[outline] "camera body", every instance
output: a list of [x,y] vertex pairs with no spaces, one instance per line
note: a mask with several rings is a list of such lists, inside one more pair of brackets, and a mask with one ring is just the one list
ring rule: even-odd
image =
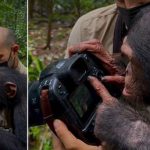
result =
[[[35,101],[35,95],[31,101],[33,107],[33,99],[35,104],[33,108],[39,108],[38,112],[42,112],[44,122],[48,123],[49,127],[55,132],[53,127],[53,123],[54,119],[59,119],[63,121],[67,126],[72,133],[78,138],[82,140],[87,143],[96,145],[100,143],[94,135],[94,126],[97,106],[102,102],[101,99],[93,88],[88,81],[88,76],[94,76],[100,79],[104,76],[109,74],[108,73],[101,64],[100,60],[91,54],[87,53],[83,53],[79,54],[74,54],[71,58],[62,60],[57,63],[51,67],[50,65],[41,73],[40,78],[38,85],[38,90],[39,96],[41,91],[47,89],[48,91],[48,102],[43,101],[38,98],[37,100],[38,104],[38,107],[35,107],[37,104]],[[105,84],[107,88],[113,96],[120,97],[121,93],[120,89],[109,84]],[[35,115],[38,116],[38,113]],[[35,110],[34,111],[35,114]]]

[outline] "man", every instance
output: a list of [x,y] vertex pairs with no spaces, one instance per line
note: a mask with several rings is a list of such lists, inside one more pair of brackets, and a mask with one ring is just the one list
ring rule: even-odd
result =
[[[150,113],[149,108],[150,102],[150,90],[149,92],[150,84],[150,66],[150,45],[149,40],[150,29],[149,27],[150,21],[149,19],[150,11],[147,13],[135,24],[124,41],[121,49],[123,54],[130,60],[126,69],[125,82],[123,92],[124,96],[128,102],[119,100],[111,96],[103,84],[94,77],[90,77],[89,80],[99,95],[103,99],[103,103],[99,107],[97,113],[95,128],[95,135],[100,139],[105,141],[114,147],[109,149],[122,150],[146,150],[150,149],[150,139],[149,141],[150,133]],[[64,148],[67,150],[98,150],[105,149],[105,147],[99,147],[89,146],[77,139],[69,132],[64,124],[61,121],[57,120],[54,123],[55,130],[62,143],[61,148],[60,148],[57,140],[57,148],[54,150],[58,149],[60,150]]]
[[124,37],[131,26],[133,22],[132,21],[137,13],[146,6],[149,5],[150,0],[116,0],[116,4],[94,10],[80,17],[75,25],[72,30],[68,41],[68,45],[67,54],[70,49],[70,47],[72,47],[75,45],[79,44],[80,42],[87,41],[94,39],[98,39],[101,43],[102,42],[105,49],[112,53],[120,52],[120,48]]
[[[100,46],[97,46],[99,42],[99,40],[103,43],[104,48],[107,50],[111,53],[115,52],[119,52],[121,47],[124,36],[126,35],[130,27],[130,22],[142,7],[146,5],[150,2],[150,0],[136,0],[138,1],[130,0],[119,0],[116,2],[118,6],[114,5],[103,8],[98,9],[91,12],[85,15],[78,20],[71,33],[69,39],[68,44],[68,48],[69,46],[67,53],[72,54],[76,52],[83,51],[86,49],[91,49],[91,47],[93,51],[97,51],[99,47]],[[88,149],[99,149],[96,147],[89,147],[85,144],[77,139],[69,132],[68,131],[64,124],[57,120],[54,123],[55,129],[59,128],[58,135],[62,143],[55,138],[54,142],[54,146],[55,150],[60,150],[63,148],[62,147],[66,149],[76,149],[78,150],[83,149],[81,150]],[[123,35],[119,35],[118,32],[119,32],[117,28],[114,27],[121,23],[120,22],[119,16],[117,12],[117,6],[123,8],[127,8],[128,10],[128,17],[124,19],[124,25],[123,29],[124,33]],[[119,38],[119,44],[118,44],[113,41]],[[93,41],[88,41],[86,40],[95,39],[100,39],[98,40]],[[121,8],[120,10],[120,14],[124,14],[122,10]],[[122,17],[121,24],[123,23],[123,21],[122,23],[124,17]],[[99,147],[100,150],[103,147]],[[85,41],[87,42],[82,42]],[[65,140],[68,139],[70,140]]]
[[18,57],[19,47],[19,46],[16,42],[15,34],[14,34],[12,30],[2,27],[0,27],[0,66],[7,66],[14,69],[18,70],[20,73],[27,74],[27,70],[26,68],[21,62]]

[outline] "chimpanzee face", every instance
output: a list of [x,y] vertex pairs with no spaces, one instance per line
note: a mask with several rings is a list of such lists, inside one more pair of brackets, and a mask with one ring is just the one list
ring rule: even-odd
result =
[[128,63],[126,70],[125,79],[125,85],[123,91],[123,95],[128,96],[130,96],[132,93],[132,91],[131,88],[132,90],[131,85],[133,86],[135,84],[130,84],[130,83],[132,80],[132,72],[131,63]]
[[12,122],[11,113],[12,113],[11,110],[10,110],[6,108],[5,109],[1,109],[0,112],[0,126],[6,128],[11,128],[12,127],[12,123],[11,120]]
[[[0,126],[6,128],[10,128],[12,124],[12,110],[15,104],[15,100],[17,91],[17,86],[15,82],[5,81],[1,81],[5,78],[3,76],[2,78],[2,73],[0,74],[1,76],[0,93]],[[5,80],[10,80],[6,78]]]
[[136,66],[133,62],[133,52],[129,45],[128,44],[126,40],[126,37],[125,39],[122,46],[121,51],[124,56],[128,58],[129,62],[126,68],[125,83],[124,89],[123,90],[123,94],[125,97],[129,97],[130,98],[134,96],[135,97],[138,86],[138,84],[139,82],[137,77],[136,76],[134,71],[135,71],[137,67]]
[[0,92],[1,96],[0,94],[0,107],[2,108],[3,107],[8,108],[10,104],[11,104],[15,103],[14,99],[15,99],[17,92],[17,87],[16,83],[10,82],[8,81],[0,84],[2,84],[0,87],[1,94]]

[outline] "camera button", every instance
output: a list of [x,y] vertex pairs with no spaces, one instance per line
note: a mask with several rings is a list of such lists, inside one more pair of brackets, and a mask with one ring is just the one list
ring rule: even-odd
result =
[[39,108],[34,108],[34,112],[38,114],[39,114],[40,111]]
[[63,91],[59,91],[59,94],[62,95],[63,95]]
[[61,95],[65,95],[67,93],[64,91],[59,91],[60,96]]
[[95,121],[93,121],[92,124],[92,126],[95,126]]
[[61,89],[62,87],[62,85],[60,83],[58,86],[58,89]]

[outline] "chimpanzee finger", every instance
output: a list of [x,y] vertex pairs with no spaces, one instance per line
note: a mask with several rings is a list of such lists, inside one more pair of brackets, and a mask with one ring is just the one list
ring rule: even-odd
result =
[[111,101],[115,98],[112,96],[111,95],[109,92],[101,82],[101,80],[100,82],[97,78],[90,76],[89,75],[88,79],[90,82],[92,86],[93,86],[97,93],[102,99],[104,103],[109,104],[113,102]]
[[90,44],[84,43],[83,42],[77,45],[72,46],[67,49],[69,54],[69,56],[71,56],[76,53],[80,53],[86,51],[88,51],[92,53],[100,52],[102,45],[98,43],[94,44]]
[[117,84],[124,85],[125,81],[125,77],[123,76],[117,75],[113,75],[115,76],[104,76],[102,79],[103,82],[116,83]]

